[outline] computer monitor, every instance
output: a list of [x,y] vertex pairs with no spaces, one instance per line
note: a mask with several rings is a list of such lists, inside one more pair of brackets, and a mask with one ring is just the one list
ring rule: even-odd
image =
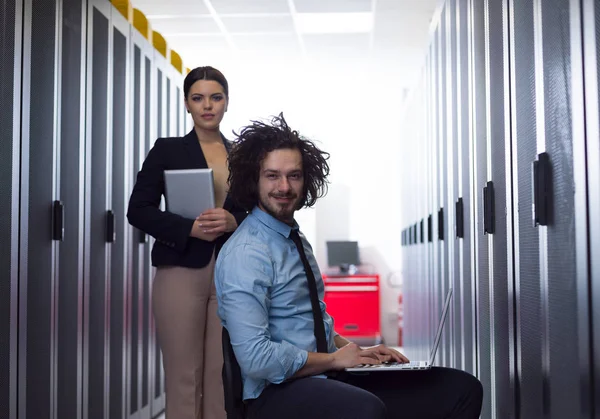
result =
[[346,272],[360,264],[358,246],[358,242],[354,241],[326,241],[327,250],[328,264],[330,266],[338,266],[342,272]]

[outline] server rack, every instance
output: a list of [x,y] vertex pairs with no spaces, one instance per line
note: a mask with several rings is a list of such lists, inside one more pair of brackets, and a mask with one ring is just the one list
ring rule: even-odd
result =
[[457,94],[456,101],[457,105],[456,176],[456,191],[454,229],[458,248],[457,253],[458,274],[459,278],[455,281],[458,297],[458,313],[462,339],[457,339],[457,352],[460,352],[460,357],[456,356],[457,366],[471,373],[475,373],[475,335],[474,331],[475,319],[474,301],[473,297],[475,277],[472,267],[473,258],[471,221],[472,183],[470,172],[472,157],[471,152],[469,130],[469,68],[468,55],[469,49],[468,0],[459,0],[456,5],[457,59]]
[[59,200],[62,205],[64,220],[64,236],[59,243],[60,249],[58,257],[58,321],[60,325],[58,329],[57,356],[57,417],[80,417],[83,413],[82,397],[83,375],[83,326],[84,244],[85,161],[86,63],[87,2],[80,0],[63,0],[60,10],[62,17],[60,37],[61,39],[60,64],[61,75],[59,92],[60,128],[58,179]]
[[0,347],[0,405],[5,406],[0,413],[2,419],[15,418],[17,410],[17,386],[18,382],[17,371],[18,331],[19,251],[19,212],[20,208],[19,195],[20,150],[21,122],[20,118],[21,98],[20,94],[21,76],[22,38],[18,35],[22,33],[23,2],[19,0],[8,0],[0,11],[0,17],[4,24],[0,32],[0,53],[3,58],[0,62],[0,108],[4,110],[0,116],[0,130],[6,137],[0,144],[0,190],[3,198],[0,203],[0,234],[6,238],[0,245],[0,338],[5,344]]
[[[155,115],[156,124],[152,128],[154,131],[155,135],[150,137],[150,142],[148,145],[148,150],[152,147],[156,138],[169,136],[171,127],[171,99],[172,95],[171,88],[171,71],[170,64],[165,57],[159,51],[155,50],[153,60],[153,77],[152,94],[155,100],[151,100],[154,106],[150,113]],[[165,404],[164,389],[164,376],[162,366],[162,357],[156,337],[153,319],[154,318],[150,317],[151,333],[149,337],[150,349],[150,364],[151,377],[150,384],[151,392],[150,396],[151,412],[159,412],[164,409]],[[149,284],[147,291],[151,296],[151,282],[154,275],[155,269],[148,265],[148,275],[147,279]],[[149,253],[147,259],[149,264],[152,262]],[[164,201],[160,204],[164,209]],[[154,243],[153,238],[149,242]],[[147,250],[150,251],[151,247],[150,245]]]
[[[585,121],[581,120],[582,115],[574,114],[573,131],[575,140],[585,134],[585,155],[587,159],[581,160],[581,149],[574,155],[577,160],[574,164],[580,165],[587,163],[587,180],[600,179],[600,107],[599,103],[600,89],[598,66],[600,62],[600,40],[598,36],[598,28],[600,28],[600,9],[596,1],[584,0],[581,5],[574,3],[571,10],[571,15],[576,16],[580,13],[582,17],[581,28],[583,35],[583,55],[586,61],[581,64],[581,57],[573,54],[573,71],[577,72],[580,67],[584,71],[585,86]],[[587,224],[578,219],[578,249],[584,248],[586,241],[583,241],[584,234],[580,232],[580,228],[589,231],[587,256],[583,251],[578,252],[578,304],[585,306],[585,302],[591,299],[590,315],[592,319],[600,319],[600,237],[600,225],[598,218],[600,211],[600,186],[597,182],[587,181],[587,206],[589,217]],[[598,322],[592,322],[592,329],[590,334],[592,353],[584,353],[579,365],[583,388],[590,388],[594,390],[590,397],[593,402],[583,404],[584,412],[591,411],[598,415],[598,406],[593,403],[600,398],[600,330]],[[579,334],[585,333],[586,327],[585,321],[580,318]],[[594,360],[592,369],[585,361],[588,355]],[[576,206],[581,207],[583,199],[579,193]],[[585,271],[586,255],[589,262],[589,271]],[[582,88],[575,83],[574,88],[576,93]],[[571,25],[576,30],[578,25]],[[578,179],[579,185],[584,180]],[[582,345],[584,352],[587,345]]]
[[[151,380],[151,360],[150,353],[151,319],[150,288],[151,284],[150,241],[148,235],[133,228],[131,244],[131,265],[130,306],[129,313],[131,326],[129,336],[131,344],[129,372],[130,380],[128,411],[129,417],[142,418],[150,418]],[[132,186],[149,149],[151,138],[155,136],[152,124],[155,120],[151,113],[154,98],[152,93],[153,79],[153,55],[154,51],[149,39],[134,28],[131,33],[132,69],[132,114],[133,142]]]
[[457,199],[458,187],[458,175],[457,171],[458,155],[457,143],[458,139],[457,80],[458,71],[456,19],[457,0],[450,0],[446,5],[445,17],[446,21],[446,48],[448,52],[445,68],[446,88],[447,95],[446,110],[448,128],[447,132],[445,161],[447,178],[445,184],[447,191],[445,198],[445,207],[447,208],[446,239],[445,243],[447,255],[447,281],[445,289],[453,288],[456,295],[452,300],[449,311],[448,320],[445,330],[448,349],[447,366],[460,367],[461,361],[459,348],[457,344],[462,338],[462,331],[459,324],[461,293],[460,286],[459,255],[454,225],[456,216],[455,203]]
[[517,400],[518,412],[521,417],[544,417],[543,375],[541,354],[542,348],[541,329],[542,331],[540,276],[540,244],[538,231],[534,225],[531,210],[533,204],[531,166],[537,155],[537,138],[538,122],[536,112],[536,51],[535,20],[535,1],[519,2],[509,2],[510,12],[511,68],[511,109],[511,120],[513,180],[512,186],[513,192],[514,212],[513,227],[515,301],[515,338]]
[[590,399],[589,390],[583,387],[582,375],[575,373],[570,365],[559,361],[563,359],[579,360],[576,364],[590,366],[588,333],[583,332],[589,329],[589,304],[587,299],[579,297],[579,292],[589,296],[589,287],[585,280],[588,261],[585,195],[585,143],[580,126],[584,108],[582,87],[580,82],[583,70],[580,64],[582,51],[581,26],[581,16],[578,10],[579,2],[566,0],[552,0],[538,4],[539,10],[536,16],[541,27],[541,64],[535,80],[544,87],[536,91],[536,102],[544,135],[538,137],[538,153],[546,152],[549,158],[552,206],[548,225],[540,227],[541,252],[541,275],[543,334],[543,364],[548,394],[547,414],[557,417],[572,415],[583,417],[589,410]]
[[[0,127],[9,140],[1,142],[0,188],[5,198],[0,205],[0,231],[9,239],[1,242],[0,332],[3,342],[0,352],[0,418],[24,418],[116,418],[125,417],[148,418],[158,415],[164,408],[164,389],[161,370],[154,371],[156,347],[150,310],[151,274],[148,242],[140,245],[141,235],[135,236],[124,216],[134,176],[157,132],[152,132],[152,76],[154,50],[146,40],[141,53],[137,105],[138,121],[133,122],[134,72],[133,31],[129,21],[107,2],[99,0],[66,0],[42,2],[25,0],[4,2],[0,17],[5,24],[0,29],[2,110]],[[183,134],[184,117],[180,90],[181,76],[165,59],[163,68],[172,82],[172,110],[164,111],[173,119],[171,135]],[[135,267],[142,278],[136,278],[138,327],[133,327],[133,279]],[[137,122],[138,145],[131,140]],[[131,346],[136,331],[135,361]],[[135,265],[134,241],[139,249]]]
[[130,81],[131,67],[130,36],[132,29],[127,19],[113,9],[111,16],[112,30],[112,81],[110,89],[112,90],[112,131],[111,158],[107,164],[111,174],[109,178],[112,186],[111,209],[107,221],[107,240],[110,244],[110,254],[111,264],[109,272],[108,292],[109,338],[109,367],[108,418],[126,418],[128,356],[127,352],[128,336],[128,327],[127,296],[130,289],[131,273],[131,262],[130,251],[131,229],[126,218],[129,195],[132,185],[131,179],[132,151],[130,123],[131,119],[129,113],[131,97]]

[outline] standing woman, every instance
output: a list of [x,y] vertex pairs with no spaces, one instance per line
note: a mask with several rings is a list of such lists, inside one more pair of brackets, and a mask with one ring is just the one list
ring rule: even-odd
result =
[[[184,80],[185,105],[194,122],[194,129],[184,137],[159,138],[149,152],[139,173],[129,202],[128,219],[132,225],[156,239],[152,252],[152,264],[157,268],[154,280],[152,301],[158,340],[162,351],[166,383],[166,419],[216,419],[225,418],[223,390],[221,374],[222,363],[221,326],[217,313],[214,279],[214,263],[217,251],[247,215],[244,211],[234,207],[227,195],[226,181],[228,177],[227,156],[230,145],[220,132],[219,126],[228,105],[228,83],[221,72],[211,67],[199,67],[191,71]],[[164,170],[206,168],[213,168],[216,208],[205,211],[193,220],[159,209],[161,197],[165,193]]]

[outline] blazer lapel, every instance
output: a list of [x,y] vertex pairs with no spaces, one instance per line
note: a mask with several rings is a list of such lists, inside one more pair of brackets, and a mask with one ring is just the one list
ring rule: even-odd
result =
[[[189,157],[189,164],[190,168],[207,168],[208,166],[206,159],[203,153],[198,139],[195,130],[193,129],[184,137],[184,141],[186,152]],[[223,208],[229,210],[234,207],[233,203],[228,193],[227,193]],[[221,133],[222,140],[228,155],[231,149],[231,144]]]
[[208,166],[204,155],[201,148],[198,138],[194,129],[193,129],[184,137],[184,141],[186,152],[189,157],[190,168],[207,168]]

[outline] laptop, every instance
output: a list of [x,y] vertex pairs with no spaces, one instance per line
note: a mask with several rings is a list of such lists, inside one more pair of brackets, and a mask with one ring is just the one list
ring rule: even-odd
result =
[[170,212],[189,219],[195,219],[204,211],[208,209],[215,208],[215,200],[213,176],[213,170],[209,168],[203,169],[164,170],[166,209]]
[[384,363],[377,365],[361,365],[354,367],[344,369],[348,372],[373,372],[386,371],[425,370],[430,369],[433,365],[436,353],[440,342],[443,329],[449,308],[453,289],[450,288],[447,294],[442,312],[441,318],[438,327],[431,352],[430,357],[428,361],[412,361],[404,364],[395,362]]

